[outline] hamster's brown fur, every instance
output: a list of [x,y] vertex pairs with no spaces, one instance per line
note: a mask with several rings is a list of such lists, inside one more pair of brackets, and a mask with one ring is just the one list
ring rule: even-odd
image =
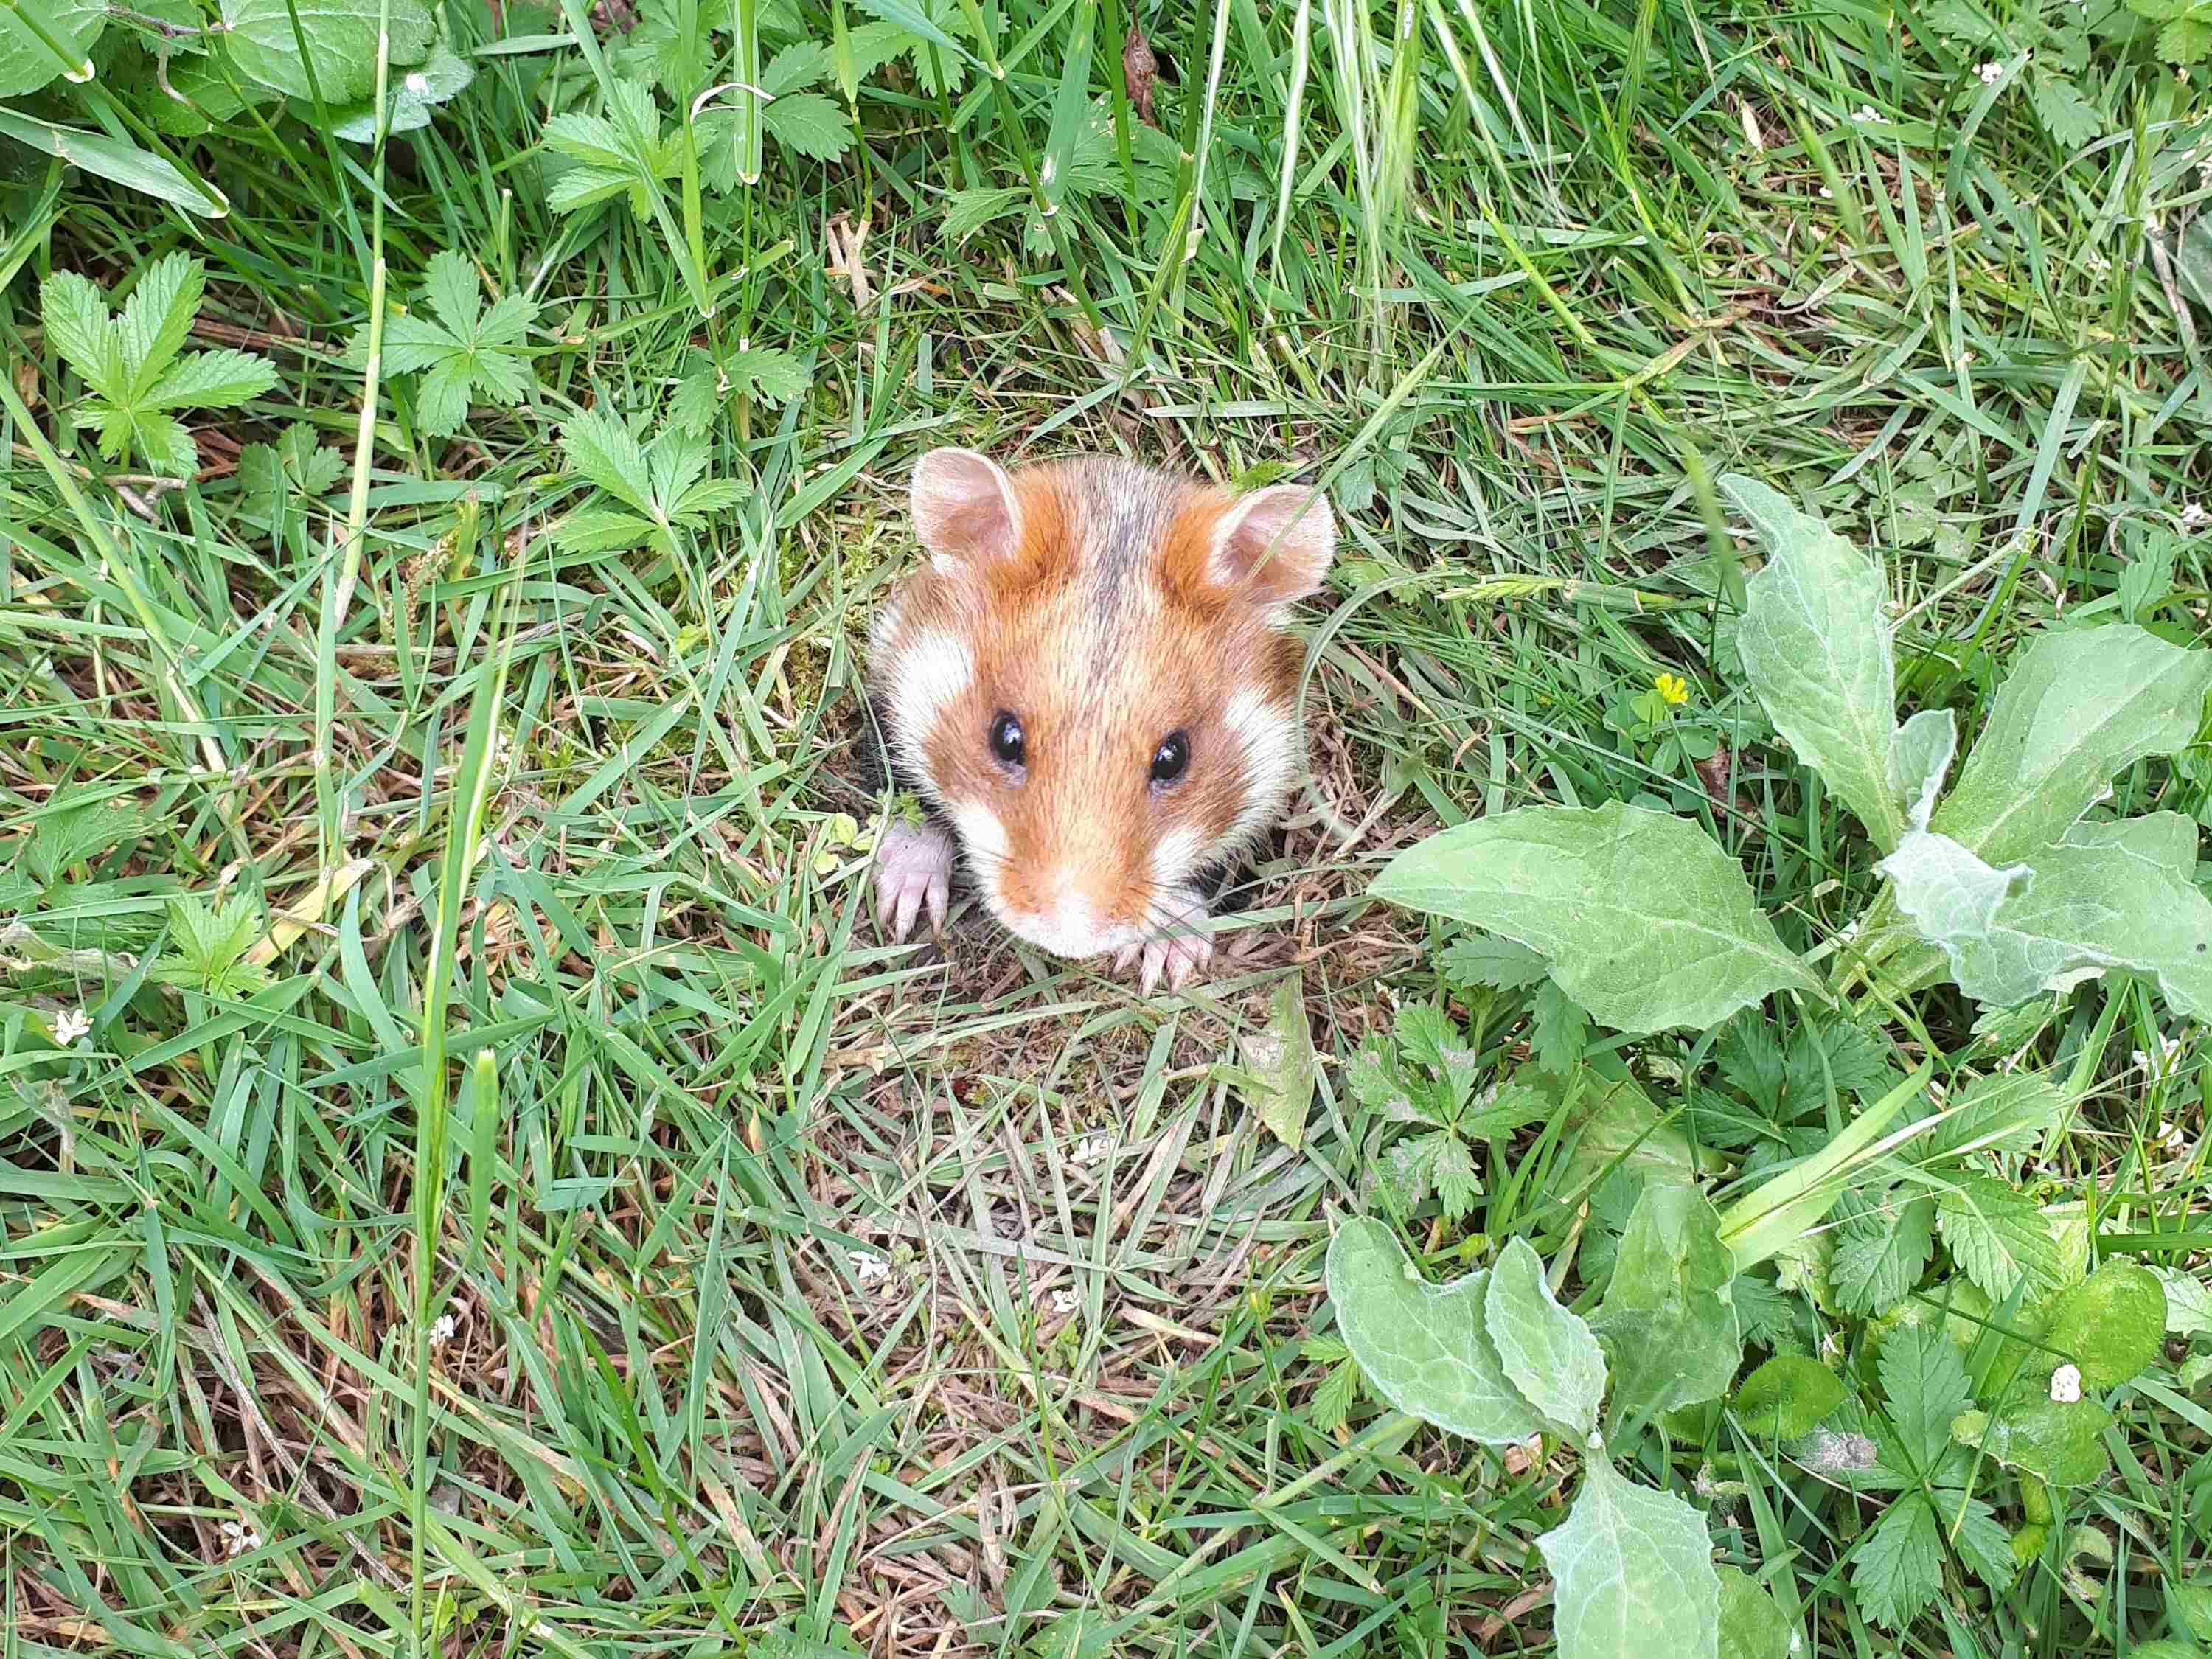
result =
[[[902,937],[921,906],[940,920],[952,847],[963,853],[988,908],[1014,933],[1062,956],[1143,953],[1146,974],[1178,982],[1206,958],[1201,876],[1249,848],[1279,812],[1304,759],[1296,698],[1302,648],[1283,629],[1289,604],[1318,586],[1333,551],[1334,527],[1326,502],[1300,487],[1278,487],[1241,497],[1115,459],[1088,459],[1035,465],[1010,474],[971,452],[935,451],[916,469],[915,527],[932,559],[884,605],[872,629],[871,678],[899,772],[943,819],[884,850],[878,897]],[[1011,764],[994,744],[1001,716],[1018,725],[1021,761]],[[1180,742],[1183,769],[1163,780],[1171,741]]]

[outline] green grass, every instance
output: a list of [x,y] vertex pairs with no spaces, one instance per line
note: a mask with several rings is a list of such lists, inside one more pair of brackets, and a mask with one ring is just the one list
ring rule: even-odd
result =
[[[1382,858],[1438,823],[1518,804],[1643,798],[1710,822],[1799,947],[1830,939],[1875,890],[1863,841],[1783,750],[1730,667],[1727,629],[1743,574],[1709,480],[1741,470],[1819,507],[1890,568],[1907,700],[1976,716],[2024,631],[2100,606],[2203,643],[2212,584],[2212,395],[2206,83],[2067,5],[1971,8],[1282,3],[1140,12],[1164,64],[1153,133],[1123,99],[1121,5],[987,6],[1004,76],[933,90],[905,60],[830,97],[859,139],[826,167],[771,141],[757,185],[553,212],[544,128],[625,71],[559,39],[491,55],[431,126],[372,150],[269,106],[167,145],[234,204],[210,222],[8,149],[0,320],[12,386],[0,551],[0,1652],[635,1655],[740,1650],[764,1630],[883,1655],[1075,1651],[1086,1627],[1127,1654],[1449,1654],[1550,1650],[1538,1534],[1556,1523],[1569,1455],[1500,1461],[1342,1395],[1320,1268],[1333,1218],[1370,1205],[1377,1135],[1334,1063],[1441,982],[1424,925],[1362,897]],[[969,912],[944,951],[883,948],[866,919],[855,694],[866,612],[914,556],[900,525],[906,467],[939,441],[1018,457],[1115,447],[1235,481],[1273,467],[1335,489],[1346,537],[1333,588],[1310,608],[1316,777],[1207,981],[1176,1000],[1018,951]],[[2051,1543],[1997,1599],[1961,1579],[1902,1642],[1907,1652],[2106,1656],[2186,1626],[2172,1586],[2207,1581],[2209,1407],[2166,1369],[2121,1401],[2109,1480],[2061,1498]],[[2194,1269],[2212,1249],[2202,1038],[2139,986],[2063,997],[2006,1039],[2087,1085],[2072,1129],[2027,1176],[2123,1255]],[[80,388],[40,326],[39,279],[76,270],[121,294],[169,249],[208,263],[200,346],[245,343],[278,366],[276,392],[195,426],[202,471],[179,489],[116,471],[65,420]],[[558,434],[584,409],[643,416],[697,367],[769,345],[805,366],[798,397],[733,400],[711,423],[708,467],[742,497],[661,550],[563,551],[550,528],[586,499]],[[1826,1655],[1898,1651],[1856,1605],[1848,1563],[1875,1508],[1720,1428],[1646,1455],[1642,1478],[1685,1491],[1717,1460],[1735,1473],[1711,1511],[1720,1559],[1758,1571]],[[368,380],[343,349],[370,312],[373,246],[411,309],[441,248],[537,302],[529,396],[432,434],[411,374]],[[1546,1200],[1557,1142],[1534,1131],[1480,1151],[1486,1193],[1465,1224],[1426,1216],[1408,1236],[1441,1277],[1520,1231],[1552,1257],[1585,1225]],[[1326,1062],[1301,1149],[1262,1128],[1237,1067],[1293,965]],[[326,489],[247,499],[237,453],[301,421],[337,455]],[[179,972],[182,892],[236,904],[245,966]],[[2212,819],[2212,750],[2121,781],[2120,793]],[[1974,1011],[1932,992],[1891,1027],[1907,1048],[1968,1052]],[[1483,1062],[1501,1073],[1540,1032],[1522,993],[1480,1009]],[[811,39],[915,9],[805,0]],[[125,100],[58,88],[24,105],[88,126]],[[1856,1376],[1870,1331],[1823,1312],[1806,1319]],[[2049,86],[2078,88],[2095,139],[2052,135]],[[113,799],[129,811],[63,847],[67,811]],[[507,37],[562,36],[563,15],[514,6]],[[1686,1036],[1627,1051],[1681,1069],[1711,1056]],[[721,32],[702,88],[758,62]],[[490,14],[456,0],[457,40],[498,40]],[[2160,532],[2175,535],[2169,586],[2142,594]],[[1687,701],[1635,708],[1663,672]]]

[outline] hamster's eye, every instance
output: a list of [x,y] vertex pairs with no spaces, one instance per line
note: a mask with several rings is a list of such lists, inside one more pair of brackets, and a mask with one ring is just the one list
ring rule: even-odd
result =
[[1150,778],[1154,784],[1170,784],[1181,777],[1188,769],[1189,759],[1189,743],[1185,732],[1176,731],[1163,740],[1156,750],[1151,763]]
[[1019,766],[1024,763],[1025,753],[1024,732],[1018,719],[1011,713],[1001,711],[995,715],[989,730],[989,743],[993,753],[1000,762],[1010,766]]

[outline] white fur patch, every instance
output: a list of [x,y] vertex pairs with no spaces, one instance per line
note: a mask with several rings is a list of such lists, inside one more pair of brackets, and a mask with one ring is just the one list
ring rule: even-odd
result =
[[1291,710],[1247,688],[1233,693],[1224,711],[1224,724],[1244,752],[1245,801],[1224,842],[1224,848],[1240,846],[1261,830],[1287,795],[1303,757],[1302,735]]
[[943,630],[931,629],[916,635],[896,653],[891,665],[888,704],[893,740],[901,757],[917,775],[927,775],[922,745],[953,703],[966,692],[975,678],[975,666],[973,651],[964,641]]
[[979,802],[945,802],[945,807],[961,845],[968,854],[970,871],[988,910],[1003,920],[1002,875],[1008,853],[1008,838],[1003,823],[989,806]]
[[1194,825],[1182,825],[1169,831],[1155,844],[1151,855],[1151,878],[1158,888],[1164,889],[1179,884],[1187,878],[1206,850],[1202,831]]

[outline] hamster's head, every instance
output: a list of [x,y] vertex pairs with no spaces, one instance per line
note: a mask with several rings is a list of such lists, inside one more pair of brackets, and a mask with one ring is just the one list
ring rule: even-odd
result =
[[987,908],[1016,935],[1066,958],[1124,951],[1189,909],[1196,880],[1250,844],[1279,813],[1304,760],[1297,696],[1302,649],[1284,629],[1290,605],[1319,587],[1334,553],[1335,529],[1327,501],[1305,487],[1276,486],[1237,496],[1118,459],[1062,460],[1009,472],[973,451],[939,449],[924,457],[912,477],[912,520],[930,561],[876,615],[870,672],[895,757],[951,819]]

